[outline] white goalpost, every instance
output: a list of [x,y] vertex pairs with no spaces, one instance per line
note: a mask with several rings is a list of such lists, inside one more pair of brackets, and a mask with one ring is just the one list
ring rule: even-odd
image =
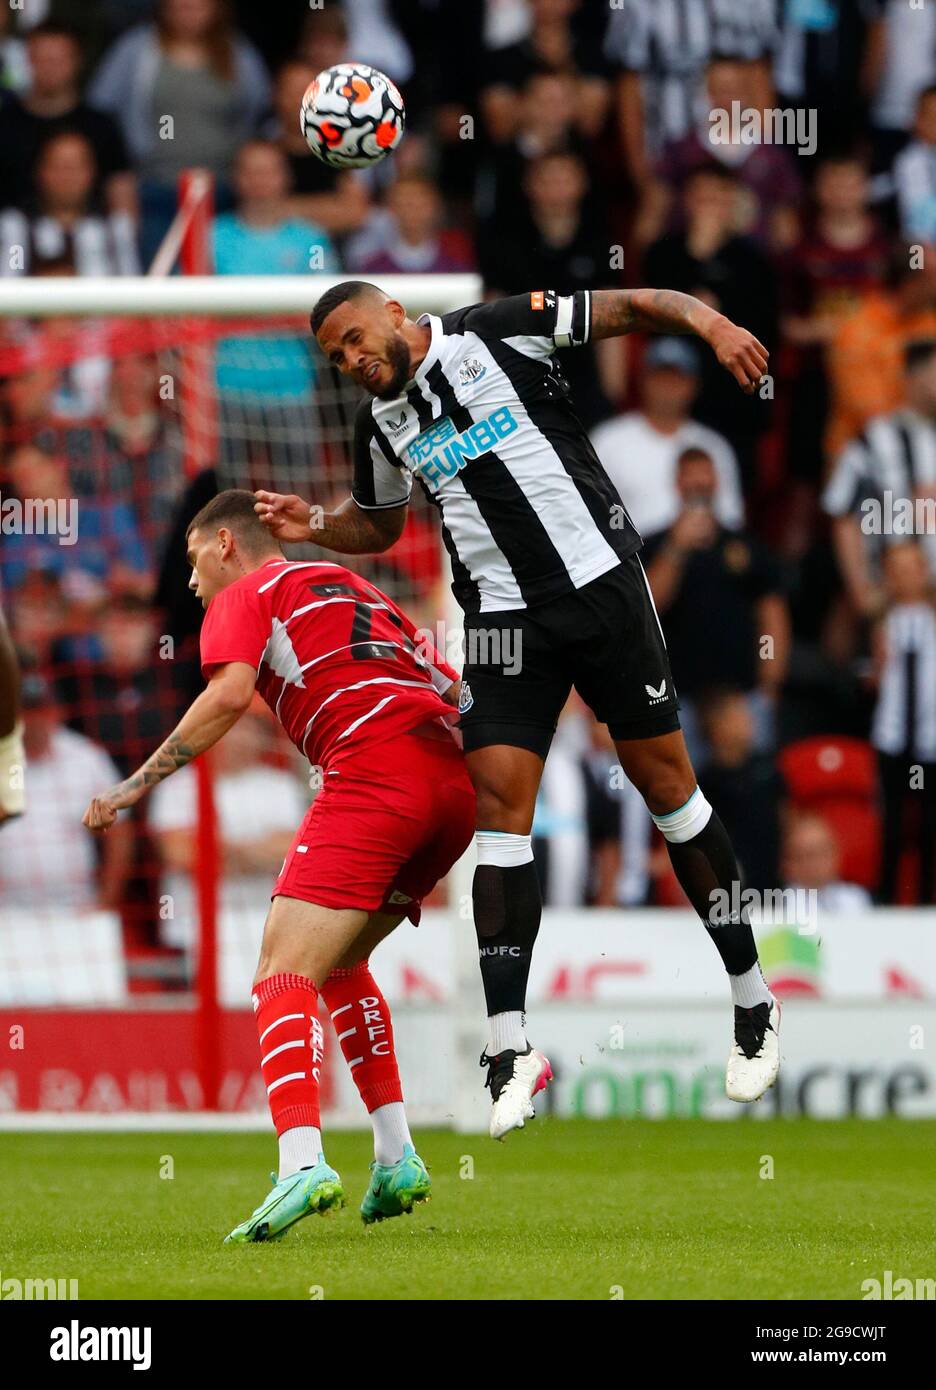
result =
[[[269,315],[297,315],[306,318],[319,297],[329,289],[354,275],[317,273],[313,275],[230,276],[190,275],[60,278],[0,278],[0,318],[45,318],[63,316],[112,317],[141,316],[156,318],[191,317],[230,318]],[[414,313],[443,313],[481,298],[481,280],[476,274],[381,275],[380,287]]]

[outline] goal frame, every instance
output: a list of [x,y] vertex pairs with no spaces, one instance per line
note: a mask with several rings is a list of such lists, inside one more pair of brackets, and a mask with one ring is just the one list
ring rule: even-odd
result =
[[[304,320],[324,292],[352,277],[347,274],[313,273],[306,275],[259,276],[193,275],[59,278],[53,277],[0,278],[0,318],[91,317],[189,317],[236,318],[266,315],[293,315]],[[440,313],[480,300],[482,293],[481,277],[472,273],[380,276],[380,288],[416,312]]]
[[[85,318],[89,319],[180,318],[246,319],[255,316],[289,316],[305,322],[321,294],[350,277],[346,274],[243,276],[159,273],[167,267],[153,266],[149,275],[114,277],[0,279],[0,319]],[[461,1132],[477,1132],[486,1128],[486,1112],[477,1061],[485,1016],[470,909],[473,847],[448,875],[449,915],[455,971],[455,995],[452,1022],[456,1073],[452,1080],[452,1125]],[[198,972],[196,1007],[199,1015],[197,1062],[208,1112],[217,1112],[220,1059],[218,1054],[220,1013],[217,962],[217,835],[210,782],[204,768],[199,775],[199,805],[204,808],[198,841],[205,863],[215,866],[197,885],[200,910],[212,920],[200,926],[202,943],[211,953]],[[429,275],[388,275],[379,277],[380,287],[414,313],[442,313],[482,299],[482,282],[476,273]],[[463,616],[446,585],[448,599],[441,617],[449,631],[462,631]],[[184,237],[180,246],[182,267],[197,265],[200,257],[187,254]],[[195,221],[203,238],[207,223]],[[448,573],[448,558],[443,553],[443,573]]]

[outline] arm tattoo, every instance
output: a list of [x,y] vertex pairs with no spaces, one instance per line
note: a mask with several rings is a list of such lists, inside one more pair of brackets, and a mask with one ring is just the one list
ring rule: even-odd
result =
[[591,293],[591,338],[596,339],[618,336],[634,331],[650,330],[676,334],[698,333],[706,316],[713,312],[692,295],[668,289],[638,289],[634,290],[598,290]]
[[138,771],[119,785],[119,791],[133,791],[154,785],[190,762],[199,750],[184,742],[178,734],[172,734]]
[[378,553],[387,549],[399,538],[405,525],[406,503],[397,508],[389,508],[371,513],[359,507],[351,497],[335,511],[324,515],[322,526],[311,531],[311,538],[315,544],[343,553],[356,554]]

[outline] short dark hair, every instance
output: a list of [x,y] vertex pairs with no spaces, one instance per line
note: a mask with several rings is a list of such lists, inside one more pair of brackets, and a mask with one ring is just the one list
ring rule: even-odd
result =
[[684,463],[700,460],[707,460],[714,468],[714,461],[709,450],[699,445],[688,445],[682,449],[677,458],[677,469],[681,468]]
[[912,371],[928,362],[936,351],[936,339],[928,337],[909,341],[905,346],[904,357],[904,364],[907,371]]
[[868,169],[869,160],[867,152],[859,143],[841,143],[827,149],[818,159],[814,175],[828,168],[839,168],[843,166],[856,165],[864,170]]
[[366,293],[375,293],[382,297],[384,293],[375,284],[359,280],[350,280],[342,282],[328,290],[318,299],[310,315],[310,326],[312,334],[316,337],[325,320],[337,307]]
[[245,489],[228,489],[219,493],[196,513],[186,529],[186,541],[195,529],[203,530],[227,526],[247,549],[257,551],[263,549],[279,549],[278,543],[265,526],[255,511],[256,500],[253,493]]
[[304,38],[312,36],[317,37],[319,33],[333,34],[347,39],[348,29],[347,20],[340,10],[322,8],[313,10],[305,15],[300,36]]
[[889,249],[884,270],[883,281],[885,289],[896,290],[910,277],[917,273],[914,263],[916,245],[901,238],[895,240]]
[[65,124],[52,130],[42,138],[35,153],[33,164],[34,171],[38,170],[39,166],[52,147],[66,140],[76,140],[82,143],[91,159],[96,173],[98,166],[98,158],[94,143],[85,132],[74,125]]
[[532,156],[526,163],[524,178],[542,169],[547,164],[558,161],[570,162],[576,165],[587,181],[588,173],[586,163],[578,151],[568,146],[552,148]]
[[241,157],[246,150],[259,148],[273,154],[283,162],[287,162],[288,158],[284,148],[277,141],[267,137],[258,135],[249,137],[239,144],[234,155],[235,163]]
[[83,46],[83,39],[78,30],[66,24],[50,19],[37,24],[25,32],[23,36],[27,44],[37,38],[55,37],[68,39],[79,51]]
[[699,178],[713,178],[733,187],[737,186],[739,181],[736,172],[729,166],[720,164],[714,160],[707,159],[690,170],[684,181],[684,186]]
[[717,49],[708,55],[706,62],[706,68],[710,68],[716,65],[736,65],[748,68],[753,66],[753,61],[733,51],[722,49]]
[[725,708],[739,699],[745,700],[745,693],[740,687],[724,684],[713,684],[705,687],[697,696],[696,703],[700,718],[705,726]]
[[30,269],[30,277],[61,275],[75,275],[76,271],[73,259],[66,251],[60,254],[35,260]]

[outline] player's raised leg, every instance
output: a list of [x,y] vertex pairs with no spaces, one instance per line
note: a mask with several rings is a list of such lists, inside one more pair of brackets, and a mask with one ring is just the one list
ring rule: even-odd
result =
[[614,741],[624,773],[643,794],[653,819],[665,838],[673,868],[682,888],[705,925],[729,976],[734,1012],[734,1035],[726,1075],[726,1093],[732,1099],[741,1102],[757,1100],[776,1080],[780,1067],[779,1036],[780,1008],[763,977],[746,906],[726,921],[720,903],[739,900],[740,874],[734,851],[724,826],[699,787],[680,730],[651,738]]
[[279,1170],[271,1191],[250,1217],[229,1234],[225,1243],[255,1242],[278,1238],[294,1223],[313,1212],[321,1213],[345,1205],[340,1177],[325,1161],[320,1125],[319,1090],[325,1039],[318,1015],[319,985],[327,979],[334,965],[365,926],[369,914],[359,909],[332,909],[280,895],[275,898],[268,915],[252,996],[260,1044],[261,1069],[279,1145]]
[[373,1126],[374,1154],[369,1185],[360,1209],[366,1225],[411,1212],[414,1204],[429,1199],[431,1187],[428,1171],[415,1149],[407,1121],[396,1054],[390,1008],[370,969],[369,955],[403,918],[374,912],[360,936],[344,954],[323,984],[321,994],[337,1033],[339,1044]]
[[489,1029],[489,1044],[480,1061],[487,1067],[492,1100],[490,1135],[497,1140],[535,1116],[533,1098],[553,1076],[548,1059],[529,1044],[525,1030],[526,993],[533,949],[541,922],[542,900],[531,840],[533,811],[544,759],[529,749],[495,744],[470,752],[467,759],[477,798],[477,865],[473,882],[473,906]]

